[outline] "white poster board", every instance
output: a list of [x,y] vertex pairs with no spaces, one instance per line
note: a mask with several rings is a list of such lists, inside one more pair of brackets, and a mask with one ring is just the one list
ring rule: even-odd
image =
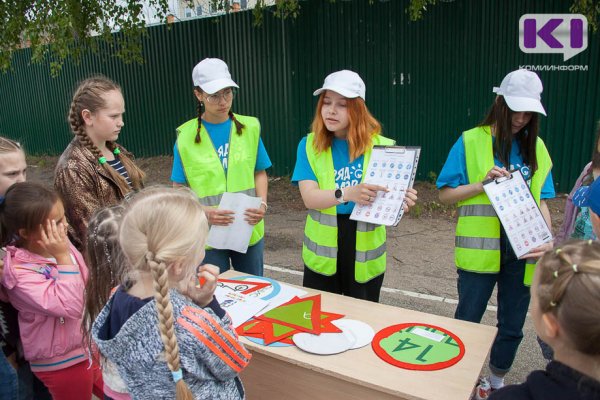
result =
[[511,171],[509,176],[491,180],[484,182],[483,187],[507,235],[513,249],[517,257],[521,257],[542,244],[552,241],[552,235],[531,192],[520,171]]
[[349,219],[381,225],[396,226],[404,214],[403,204],[407,189],[412,188],[416,174],[421,147],[389,146],[374,146],[365,174],[363,182],[388,187],[388,192],[378,192],[375,200],[367,205],[356,204]]

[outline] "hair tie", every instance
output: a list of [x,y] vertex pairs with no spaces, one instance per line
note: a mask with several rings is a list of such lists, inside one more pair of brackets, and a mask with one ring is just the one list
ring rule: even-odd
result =
[[558,270],[555,270],[553,273],[553,277],[556,278],[558,278]]
[[172,371],[172,374],[174,382],[176,383],[180,380],[182,380],[182,372],[181,368],[176,371]]
[[149,262],[154,261],[154,255],[151,251],[147,251],[145,255],[146,261]]
[[578,273],[579,271],[578,272],[578,268],[577,264],[573,264],[572,267],[572,268],[574,272],[574,273]]
[[560,248],[558,248],[555,250],[555,254],[557,255],[563,250]]
[[553,301],[550,301],[550,306],[552,307],[556,307],[557,305],[557,303]]
[[113,149],[113,154],[115,155],[119,155],[121,152],[119,148],[117,147],[115,147],[114,151]]
[[101,165],[106,163],[107,162],[106,157],[103,156],[99,158],[98,161]]

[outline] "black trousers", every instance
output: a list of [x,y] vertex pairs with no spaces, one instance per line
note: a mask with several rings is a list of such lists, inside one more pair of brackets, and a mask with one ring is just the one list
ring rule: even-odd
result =
[[355,281],[355,262],[357,221],[349,219],[350,215],[346,214],[341,215],[337,214],[338,236],[338,240],[337,265],[336,272],[333,276],[328,276],[314,272],[305,265],[304,267],[303,286],[310,288],[348,296],[369,301],[378,302],[381,288],[383,283],[384,273],[363,284]]

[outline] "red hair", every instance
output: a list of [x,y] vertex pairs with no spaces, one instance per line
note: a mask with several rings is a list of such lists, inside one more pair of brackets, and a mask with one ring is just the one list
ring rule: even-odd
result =
[[[351,162],[365,152],[371,145],[373,136],[381,132],[381,125],[373,116],[369,111],[363,99],[359,97],[355,98],[346,98],[346,104],[349,120],[348,132],[347,137]],[[311,127],[312,132],[315,134],[314,147],[317,153],[325,151],[330,147],[333,141],[334,133],[326,129],[321,113],[322,108],[326,91],[324,91],[319,98],[314,118]]]

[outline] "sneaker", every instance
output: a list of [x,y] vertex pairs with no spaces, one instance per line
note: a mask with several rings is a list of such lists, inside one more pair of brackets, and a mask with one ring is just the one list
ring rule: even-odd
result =
[[492,391],[492,389],[488,379],[485,377],[480,377],[479,381],[475,389],[474,393],[472,397],[472,400],[483,400],[487,399],[490,395]]

